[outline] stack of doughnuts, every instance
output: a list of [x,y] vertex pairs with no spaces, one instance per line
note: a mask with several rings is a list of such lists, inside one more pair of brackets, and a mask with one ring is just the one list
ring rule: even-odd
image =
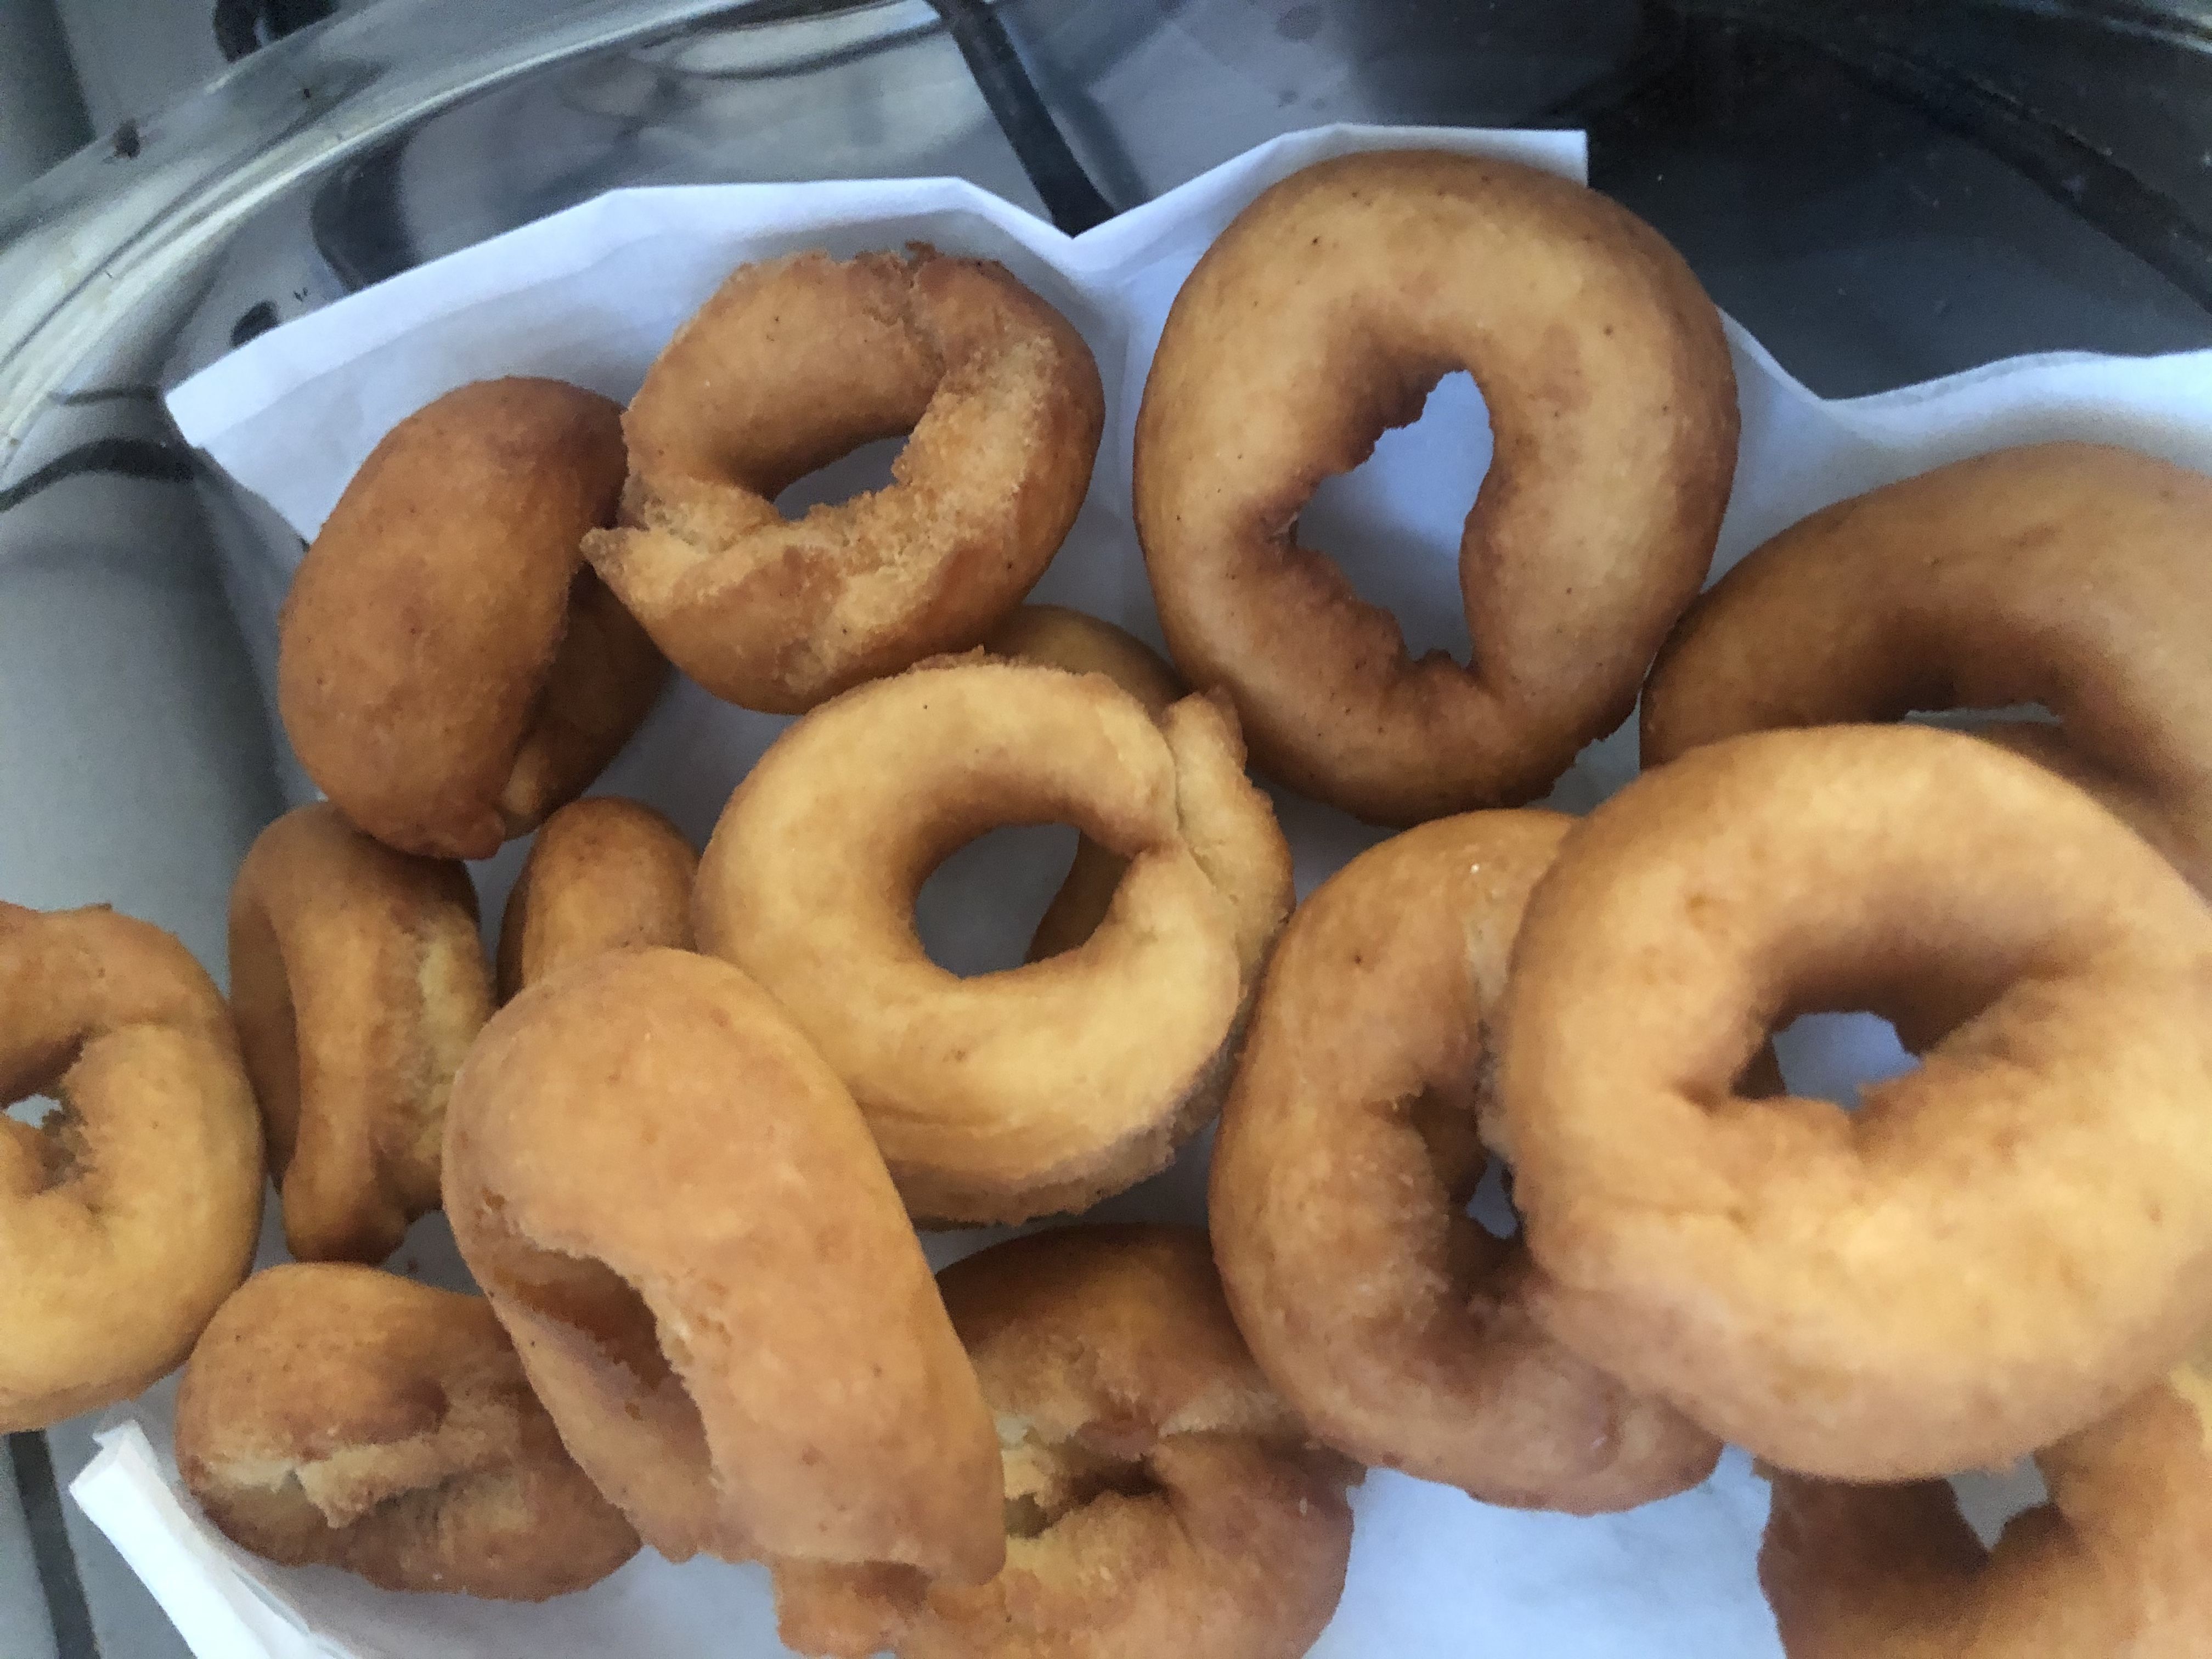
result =
[[[42,1125],[1,1119],[0,1427],[27,1428],[131,1395],[183,1359],[178,1468],[211,1524],[273,1561],[339,1565],[386,1588],[538,1600],[585,1588],[647,1547],[767,1565],[786,1642],[806,1655],[1296,1656],[1316,1642],[1345,1586],[1361,1470],[1386,1466],[1492,1504],[1591,1516],[1682,1493],[1743,1447],[1775,1492],[1759,1570],[1790,1655],[2175,1656],[2203,1645],[2212,1522],[2212,482],[2153,458],[2081,443],[1996,452],[1836,504],[1759,547],[1704,592],[1737,459],[1735,387],[1720,317],[1673,250],[1604,198],[1512,162],[1397,150],[1326,161],[1262,191],[1198,262],[1170,312],[1135,415],[1133,513],[1169,656],[1097,617],[1024,601],[1084,503],[1107,410],[1083,337],[1002,265],[923,247],[741,266],[672,338],[628,407],[546,379],[465,385],[404,420],[363,463],[302,562],[283,611],[278,702],[299,760],[326,795],[266,829],[232,895],[229,1003],[166,934],[104,911],[0,911],[9,1093],[58,1099]],[[1459,550],[1474,664],[1424,656],[1297,533],[1304,503],[1459,369],[1485,391],[1496,450]],[[792,718],[707,829],[590,789],[674,666],[722,700]],[[963,977],[933,962],[914,921],[923,882],[990,830],[1050,823],[1082,838],[1021,966]],[[1160,1170],[1216,1119],[1206,1227],[1053,1226],[930,1272],[922,1231],[1073,1216]],[[1770,1039],[1806,1013],[1879,1013],[1917,1063],[1845,1105],[1790,1093]],[[1296,900],[1291,846],[1248,762],[1273,784],[1396,831]],[[1640,696],[1644,775],[1583,820],[1529,805]],[[2029,1456],[2051,1495],[1984,1549],[1944,1480]],[[791,518],[777,497],[857,445],[905,434],[889,488]],[[416,1224],[449,1225],[478,1294],[428,1288],[384,1266]],[[488,954],[467,860],[532,836]],[[294,1261],[246,1278],[266,1166]],[[1995,714],[1970,732],[1910,722],[1930,709]]]

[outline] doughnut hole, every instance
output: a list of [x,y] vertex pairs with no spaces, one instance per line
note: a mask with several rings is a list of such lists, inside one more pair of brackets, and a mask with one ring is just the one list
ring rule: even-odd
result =
[[894,483],[894,466],[908,441],[905,433],[893,436],[866,440],[848,452],[798,478],[775,497],[775,506],[786,520],[798,520],[816,507],[836,506],[890,488]]
[[25,1094],[7,1104],[0,1120],[0,1146],[13,1145],[23,1156],[24,1167],[32,1182],[27,1193],[34,1194],[67,1184],[84,1168],[88,1154],[81,1120],[59,1081],[75,1062],[77,1050],[75,1047],[45,1076],[33,1078]]
[[990,830],[952,851],[928,876],[915,900],[915,930],[932,962],[965,979],[1022,966],[1036,926],[1069,871],[1079,831],[1065,823],[1006,826]]
[[1511,1199],[1510,1170],[1502,1161],[1492,1159],[1484,1172],[1465,1208],[1465,1213],[1493,1238],[1508,1242],[1519,1237],[1522,1221]]
[[2040,703],[2027,703],[1994,708],[1952,707],[1912,710],[1905,716],[1911,723],[1977,735],[1984,735],[1990,727],[2003,725],[2046,726],[2063,730],[2063,723],[2051,709]]
[[1471,375],[1456,370],[1434,382],[1407,422],[1386,428],[1367,459],[1350,471],[1324,478],[1301,513],[1294,535],[1301,544],[1329,556],[1358,597],[1396,617],[1411,656],[1441,651],[1465,667],[1473,654],[1457,570],[1465,519],[1491,467],[1492,441],[1486,407]]
[[1951,1482],[1959,1498],[1960,1511],[1984,1545],[1993,1547],[2005,1524],[2016,1516],[2049,1502],[2050,1492],[2039,1469],[2032,1460],[2026,1460],[2003,1471],[1977,1471],[1954,1476]]
[[1501,1160],[1490,1157],[1480,1143],[1475,1112],[1463,1097],[1457,1099],[1432,1086],[1415,1096],[1403,1106],[1406,1127],[1421,1142],[1446,1216],[1446,1260],[1457,1299],[1472,1295],[1485,1275],[1495,1270],[1501,1258],[1500,1245],[1518,1232],[1507,1194],[1510,1178]]
[[40,1091],[29,1094],[5,1107],[5,1116],[16,1122],[34,1128],[42,1126],[52,1113],[63,1109],[63,1102],[46,1091],[53,1087],[50,1082],[42,1087]]
[[1828,1101],[1848,1110],[1856,1109],[1863,1088],[1911,1073],[1918,1064],[1900,1043],[1894,1025],[1876,1013],[1856,1011],[1803,1013],[1774,1035],[1772,1041],[1787,1091],[1798,1097]]
[[[1037,1540],[1081,1510],[1108,1498],[1138,1501],[1164,1497],[1167,1492],[1144,1455],[1132,1455],[1074,1437],[1053,1441],[1038,1434],[1032,1425],[1000,1419],[1005,1488],[1005,1527],[1010,1540]],[[1015,1437],[1006,1444],[1010,1430]]]

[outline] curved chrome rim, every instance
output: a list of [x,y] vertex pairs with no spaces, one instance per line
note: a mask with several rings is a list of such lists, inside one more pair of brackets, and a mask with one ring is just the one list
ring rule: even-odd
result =
[[6,475],[33,426],[120,322],[143,309],[173,302],[240,226],[274,198],[465,98],[579,56],[665,34],[708,17],[775,30],[780,49],[802,44],[786,31],[826,33],[822,45],[844,51],[879,45],[939,25],[923,0],[859,0],[843,4],[766,0],[568,0],[556,6],[502,0],[380,0],[379,3],[264,48],[167,112],[120,131],[64,161],[0,206],[0,476]]

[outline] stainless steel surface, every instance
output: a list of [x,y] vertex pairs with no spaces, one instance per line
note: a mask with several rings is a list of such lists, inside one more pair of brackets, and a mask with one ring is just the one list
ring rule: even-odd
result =
[[[2152,351],[2212,344],[2212,36],[2203,5],[1680,0],[1000,0],[995,9],[1063,134],[1110,205],[1132,205],[1275,133],[1331,120],[1588,125],[1596,181],[1680,245],[1717,297],[1817,390],[1848,395],[2043,349]],[[64,580],[129,598],[133,656],[112,719],[158,732],[216,706],[259,732],[210,555],[214,538],[276,534],[217,479],[198,478],[149,397],[251,333],[383,276],[621,184],[953,173],[1041,209],[1019,157],[923,0],[811,5],[784,0],[374,0],[327,24],[263,47],[196,94],[158,113],[134,107],[130,76],[95,88],[107,136],[0,206],[0,617],[29,584]],[[249,743],[207,780],[130,776],[88,736],[76,778],[50,754],[15,755],[0,723],[10,781],[62,780],[88,815],[189,814],[226,845],[274,810],[276,757]],[[0,894],[52,903],[130,872],[120,842],[33,847],[0,825]],[[143,1624],[145,1598],[78,1516],[74,1535],[99,1642],[109,1654],[176,1652]],[[100,641],[0,638],[0,708],[27,674],[92,691]],[[222,892],[216,885],[162,920],[219,961]],[[24,1543],[0,1508],[0,1609],[24,1595]],[[52,1437],[64,1480],[88,1443],[80,1424]],[[125,9],[74,0],[71,9],[109,29]]]
[[0,198],[20,188],[89,139],[91,131],[58,23],[48,0],[8,0],[0,5]]

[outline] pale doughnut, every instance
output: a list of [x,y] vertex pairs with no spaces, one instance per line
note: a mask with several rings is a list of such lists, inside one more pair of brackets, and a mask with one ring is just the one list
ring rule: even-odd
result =
[[[703,855],[694,897],[699,947],[737,963],[781,1002],[853,1091],[911,1209],[931,1221],[1010,1221],[1087,1205],[1157,1170],[1218,1106],[1248,999],[1291,898],[1289,854],[1267,801],[1246,778],[1233,715],[1204,696],[1174,703],[1159,722],[1106,678],[976,657],[933,663],[844,694],[787,730],[735,792]],[[963,980],[929,961],[913,928],[914,897],[930,872],[960,845],[1004,824],[1072,822],[1129,865],[1105,919],[1081,947],[1010,970]]]
[[[1648,773],[1583,821],[1533,895],[1513,956],[1491,1138],[1516,1168],[1516,1194],[1542,1280],[1539,1318],[1587,1358],[1779,1466],[1834,1479],[1881,1482],[2006,1464],[2115,1409],[2179,1359],[2212,1309],[2212,914],[2165,860],[2084,793],[2031,763],[1965,735],[1905,726],[1828,727],[1726,739]],[[1920,1068],[1863,1091],[1856,1114],[1817,1099],[1744,1100],[1729,1085],[1766,1035],[1806,1012],[1865,1009],[1891,1018]]]

